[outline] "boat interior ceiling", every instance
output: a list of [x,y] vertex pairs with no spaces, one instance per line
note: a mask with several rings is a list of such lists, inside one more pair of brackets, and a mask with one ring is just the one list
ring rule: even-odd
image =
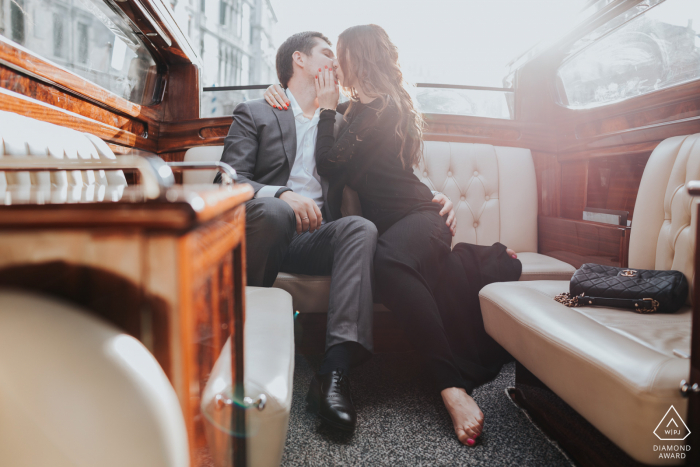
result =
[[[188,459],[163,465],[207,465],[215,450],[229,456],[230,465],[277,465],[282,457],[291,401],[294,357],[277,358],[290,348],[306,355],[325,351],[329,280],[300,284],[296,276],[280,273],[274,287],[285,289],[266,296],[262,288],[245,288],[245,201],[254,195],[247,185],[233,184],[229,166],[216,165],[233,120],[231,100],[224,106],[226,87],[208,87],[202,76],[204,41],[196,43],[174,12],[177,0],[80,0],[114,36],[96,55],[72,68],[23,44],[25,33],[14,26],[23,13],[24,0],[0,0],[0,166],[0,175],[13,171],[9,133],[30,131],[54,136],[66,146],[88,148],[90,163],[121,161],[125,173],[105,172],[96,165],[75,166],[75,177],[103,177],[107,195],[133,204],[127,216],[117,217],[108,205],[56,206],[52,215],[43,206],[23,207],[20,195],[12,202],[0,182],[5,203],[15,210],[0,213],[0,228],[10,232],[6,245],[23,243],[11,232],[56,226],[64,231],[86,228],[113,229],[124,239],[106,238],[79,258],[100,257],[116,265],[89,278],[89,262],[67,268],[51,260],[39,269],[0,261],[0,285],[14,287],[33,277],[46,282],[35,289],[101,312],[113,324],[134,337],[149,336],[144,343],[163,369],[163,380],[175,386],[176,400],[166,391],[132,397],[161,398],[165,412],[180,399],[186,430],[171,429],[171,439],[189,438],[189,454],[169,443],[170,457]],[[459,221],[473,218],[453,242],[511,238],[522,243],[523,291],[533,279],[568,281],[574,270],[587,263],[626,268],[641,248],[629,250],[633,228],[651,223],[635,203],[645,201],[639,186],[652,186],[647,162],[675,149],[660,144],[670,138],[695,135],[692,159],[700,149],[700,24],[649,26],[645,15],[677,0],[584,0],[578,18],[553,40],[538,44],[510,61],[502,87],[418,83],[411,92],[439,97],[422,107],[426,159],[442,172],[430,175],[424,164],[422,182],[453,197]],[[629,438],[605,432],[607,425],[576,404],[576,391],[538,373],[495,336],[514,339],[504,326],[514,316],[495,309],[496,297],[484,319],[488,333],[517,358],[516,379],[527,388],[553,389],[565,401],[561,412],[536,413],[537,392],[510,394],[566,451],[576,465],[648,465],[653,456],[638,453]],[[231,448],[221,434],[239,436],[232,428],[211,431],[237,417],[234,406],[214,392],[213,385],[242,386],[244,364],[266,391],[274,391],[277,373],[290,385],[270,399],[263,432],[273,442],[267,448],[261,436],[246,448],[239,439]],[[472,216],[466,178],[453,177],[456,188],[448,188],[454,165],[438,163],[443,150],[475,159],[492,157],[494,179],[505,186],[494,188],[502,211],[516,213],[509,225],[502,215],[493,235]],[[689,387],[700,380],[700,326],[698,302],[685,304],[684,315],[658,332],[675,333],[690,361]],[[67,314],[76,327],[103,337],[74,351],[99,355],[99,349],[119,340],[96,322],[83,321],[58,305],[0,293],[0,304],[19,310],[25,303]],[[376,352],[409,351],[410,343],[386,308],[375,304],[374,327]],[[213,172],[195,172],[176,165],[142,167],[141,156],[156,155],[167,163],[199,161],[231,182],[226,193],[196,185],[210,181]],[[187,326],[163,311],[172,305],[191,311],[192,336],[210,332],[208,343],[190,352],[173,331]],[[691,442],[698,440],[685,465],[700,465],[700,392],[685,388]],[[451,111],[441,92],[448,96],[498,95],[499,102],[483,112]],[[164,262],[167,270],[182,259],[192,273],[186,280],[150,265],[158,253],[178,258]],[[602,315],[593,318],[645,348],[654,348],[654,338],[614,326]],[[613,443],[592,438],[568,442],[556,436],[575,437],[575,427],[588,430],[589,421]],[[691,294],[699,295],[700,275],[693,274],[697,261],[688,254]],[[229,87],[231,92],[263,92],[273,81]],[[170,208],[138,204],[144,198],[162,198],[165,186]],[[692,224],[692,241],[683,236],[684,253],[697,254],[696,224]],[[136,309],[146,303],[153,310],[146,325],[140,310],[120,316],[119,307]],[[133,271],[122,264],[148,250],[153,253]],[[142,297],[145,289],[166,291],[174,302]],[[95,239],[66,238],[66,249],[76,250]],[[271,0],[221,1],[221,5],[263,5]],[[506,288],[487,288],[486,298],[515,293]],[[643,381],[627,400],[654,390]],[[529,153],[535,169],[528,184],[529,165],[517,166]],[[243,343],[243,325],[260,332]],[[137,291],[125,276],[149,284]],[[231,222],[232,230],[207,223],[213,220]],[[543,296],[552,292],[545,284],[530,295]],[[244,350],[265,345],[268,353],[252,351],[243,359]],[[265,406],[265,400],[246,398],[248,406]],[[676,389],[664,393],[664,404],[679,395]],[[569,411],[584,418],[567,425]],[[601,453],[592,455],[585,447],[587,440]],[[698,10],[693,16],[700,23],[700,4],[685,2]],[[49,170],[38,162],[24,170]],[[109,368],[122,364],[110,353]],[[662,253],[646,263],[653,270]],[[248,323],[252,309],[264,310]],[[285,334],[297,326],[296,341]],[[255,366],[271,362],[268,373]],[[139,237],[141,228],[157,233]],[[291,310],[302,310],[293,323]],[[216,361],[222,348],[227,361]],[[629,357],[627,365],[644,365]],[[114,302],[105,306],[101,293]],[[672,176],[664,173],[663,188]],[[550,359],[551,366],[566,361]],[[42,153],[52,154],[49,143]],[[212,453],[201,454],[206,444]],[[49,278],[65,274],[59,282]]]

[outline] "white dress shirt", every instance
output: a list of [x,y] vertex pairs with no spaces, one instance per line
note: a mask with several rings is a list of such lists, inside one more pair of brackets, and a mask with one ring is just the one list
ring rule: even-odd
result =
[[[315,149],[320,113],[318,108],[311,119],[306,118],[291,91],[287,89],[286,94],[290,102],[290,109],[295,117],[296,137],[297,142],[296,155],[291,171],[289,179],[286,186],[296,193],[314,200],[320,210],[323,205],[323,198],[321,180],[316,168],[315,159]],[[269,185],[262,188],[257,192],[255,197],[273,197],[281,187]]]

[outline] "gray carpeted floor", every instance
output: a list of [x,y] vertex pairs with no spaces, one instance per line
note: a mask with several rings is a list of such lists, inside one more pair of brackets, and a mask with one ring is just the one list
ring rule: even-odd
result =
[[311,379],[320,362],[320,358],[296,356],[293,399],[288,435],[282,462],[283,466],[455,466],[461,465],[488,466],[572,466],[568,460],[528,419],[506,396],[505,387],[514,385],[514,364],[507,365],[496,380],[477,389],[473,395],[485,415],[484,433],[475,447],[464,447],[454,435],[450,419],[439,395],[422,381],[420,368],[411,358],[411,354],[379,354],[367,363],[354,370],[351,376],[353,396],[358,414],[357,429],[353,435],[345,435],[334,431],[319,423],[315,416],[306,411],[305,396]]

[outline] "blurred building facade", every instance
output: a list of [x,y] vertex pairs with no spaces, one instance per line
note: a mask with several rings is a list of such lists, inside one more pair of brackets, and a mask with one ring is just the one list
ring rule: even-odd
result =
[[175,18],[183,32],[187,34],[202,60],[203,68],[201,77],[203,86],[232,86],[276,82],[276,74],[274,61],[276,49],[272,42],[272,29],[277,21],[270,0],[169,0]]
[[[0,31],[1,35],[117,94],[138,103],[148,103],[142,98],[146,75],[155,64],[139,38],[108,4],[109,0],[0,0]],[[245,85],[277,82],[275,67],[275,48],[272,41],[272,29],[277,21],[270,0],[163,0],[169,5],[180,28],[190,38],[191,44],[202,60],[201,85],[205,87]],[[202,105],[203,116],[212,105],[218,105],[218,113],[233,111],[233,101],[221,93],[204,93]]]

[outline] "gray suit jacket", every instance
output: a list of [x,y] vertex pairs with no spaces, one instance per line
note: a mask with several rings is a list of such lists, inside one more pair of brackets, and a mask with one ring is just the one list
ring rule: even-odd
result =
[[[233,122],[225,139],[221,161],[229,164],[236,170],[239,183],[250,183],[256,193],[266,185],[286,186],[295,159],[297,146],[295,120],[291,110],[281,110],[271,107],[263,98],[240,103],[233,112]],[[324,202],[323,215],[326,220],[333,220],[327,199],[328,189],[328,181],[321,177],[321,182]],[[343,119],[339,112],[336,116],[336,132]]]

